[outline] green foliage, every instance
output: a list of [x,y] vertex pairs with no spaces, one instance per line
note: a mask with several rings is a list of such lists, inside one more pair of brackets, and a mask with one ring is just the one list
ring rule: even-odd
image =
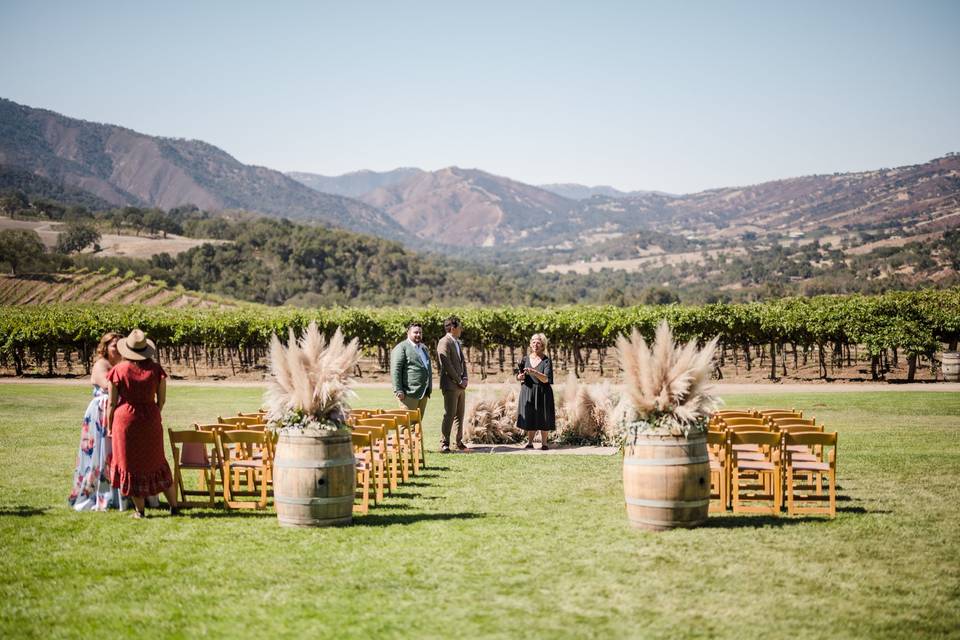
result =
[[60,233],[57,243],[57,252],[68,254],[81,251],[91,245],[95,245],[101,240],[101,234],[92,224],[84,222],[68,222],[65,231]]
[[41,261],[45,253],[45,249],[39,236],[35,231],[19,229],[0,230],[0,263],[7,265],[13,274],[17,274]]
[[660,319],[668,319],[677,340],[697,339],[704,342],[719,334],[722,344],[737,346],[790,342],[800,345],[863,344],[872,355],[894,347],[908,354],[929,355],[942,343],[960,338],[960,289],[892,293],[881,296],[792,298],[766,303],[683,306],[594,307],[588,306],[544,308],[508,307],[460,308],[341,308],[308,310],[289,308],[171,309],[113,305],[53,305],[29,307],[0,307],[0,360],[24,359],[28,351],[41,361],[63,350],[87,354],[106,330],[125,332],[139,326],[162,347],[199,346],[209,349],[267,348],[271,334],[285,335],[289,328],[301,333],[312,319],[329,336],[340,326],[347,338],[357,337],[363,347],[385,347],[403,338],[408,321],[416,319],[423,323],[426,343],[433,344],[443,335],[442,320],[453,313],[463,320],[465,347],[522,347],[536,331],[548,334],[552,348],[609,348],[617,336],[636,327],[649,338]]

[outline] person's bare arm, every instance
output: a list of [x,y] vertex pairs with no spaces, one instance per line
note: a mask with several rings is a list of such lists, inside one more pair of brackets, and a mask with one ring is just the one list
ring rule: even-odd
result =
[[112,436],[112,430],[113,420],[119,397],[118,391],[116,386],[108,382],[109,388],[109,398],[107,418],[107,434]]
[[160,380],[157,392],[157,403],[158,409],[162,411],[165,403],[166,397],[166,378]]
[[544,374],[533,368],[527,367],[525,370],[525,372],[533,377],[541,383],[545,383],[548,381],[548,377]]

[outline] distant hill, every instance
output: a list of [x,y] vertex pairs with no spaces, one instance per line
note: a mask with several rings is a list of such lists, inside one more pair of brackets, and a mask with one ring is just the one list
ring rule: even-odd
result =
[[617,198],[630,195],[630,193],[621,191],[606,185],[588,186],[572,183],[561,183],[557,184],[550,184],[538,185],[538,187],[569,199],[578,200],[583,200],[588,199],[594,196],[604,196]]
[[545,190],[478,170],[450,167],[438,171],[421,173],[396,184],[378,189],[363,197],[364,201],[387,212],[410,232],[425,238],[460,246],[490,246],[536,244],[542,240],[541,232],[551,235],[567,225],[569,215],[577,203]]
[[358,198],[378,188],[387,187],[417,175],[424,174],[423,170],[415,168],[400,168],[385,172],[377,172],[366,170],[357,171],[337,176],[327,176],[303,172],[287,172],[287,176],[317,191],[354,198]]
[[384,213],[358,201],[340,196],[320,193],[274,170],[242,164],[221,149],[202,141],[154,137],[116,126],[73,119],[50,111],[28,107],[0,98],[0,165],[17,168],[48,179],[53,183],[84,190],[113,205],[143,205],[167,209],[191,203],[205,210],[243,209],[271,216],[310,221],[391,238],[406,238],[403,229]]

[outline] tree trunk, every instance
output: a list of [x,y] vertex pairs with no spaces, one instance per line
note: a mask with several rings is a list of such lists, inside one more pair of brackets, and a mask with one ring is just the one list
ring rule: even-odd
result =
[[915,379],[916,370],[917,366],[917,354],[908,354],[908,367],[907,378],[908,382],[913,382]]

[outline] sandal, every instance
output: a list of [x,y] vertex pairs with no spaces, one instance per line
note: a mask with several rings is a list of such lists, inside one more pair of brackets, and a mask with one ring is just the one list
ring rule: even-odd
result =
[[545,444],[541,444],[541,450],[547,450],[550,448]]
[[134,509],[134,512],[129,516],[133,519],[145,519],[146,517],[145,511]]
[[534,447],[533,443],[529,443],[529,441],[524,448],[527,449],[533,449]]
[[169,512],[170,516],[177,516],[181,515],[180,508],[178,507],[170,507]]

